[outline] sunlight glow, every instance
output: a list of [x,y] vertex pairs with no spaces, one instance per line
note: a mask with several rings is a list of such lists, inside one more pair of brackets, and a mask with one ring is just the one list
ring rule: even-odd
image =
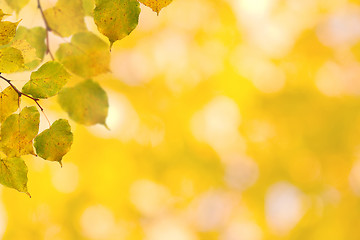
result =
[[141,85],[147,83],[153,79],[154,73],[153,67],[146,55],[142,53],[138,50],[134,50],[132,51],[122,51],[114,54],[111,59],[111,70],[115,76],[121,81],[128,85],[133,86]]
[[149,226],[145,228],[146,237],[145,240],[193,240],[197,239],[195,235],[184,223],[179,220],[171,218],[164,218],[158,220],[154,222]]
[[[6,230],[8,221],[7,213],[6,212],[5,207],[2,201],[0,203],[0,238],[2,238]],[[0,189],[0,194],[2,190],[3,189]]]
[[54,186],[59,192],[66,193],[70,193],[75,191],[78,185],[79,179],[79,174],[78,167],[74,163],[68,162],[64,164],[62,168],[59,168],[59,166],[51,165],[52,175],[52,182]]
[[233,200],[230,196],[225,193],[221,191],[209,191],[196,198],[190,207],[189,210],[192,220],[197,228],[201,231],[213,231],[219,229],[224,226],[229,217],[231,213],[231,209],[234,204]]
[[231,99],[224,96],[220,96],[213,99],[201,110],[194,115],[191,124],[191,129],[195,137],[200,141],[204,141],[208,143],[212,146],[221,148],[228,144],[232,142],[236,142],[239,135],[237,129],[240,123],[240,115],[238,107],[236,103]]
[[259,173],[258,165],[251,159],[249,157],[237,155],[233,155],[228,157],[225,162],[225,180],[228,186],[240,190],[244,190],[253,185],[256,181],[258,179]]
[[270,187],[267,192],[265,205],[266,217],[267,222],[270,228],[275,234],[280,235],[286,235],[291,229],[295,227],[302,217],[304,215],[303,194],[298,188],[288,183],[284,182],[278,182]]
[[148,216],[152,216],[160,214],[164,211],[169,203],[169,199],[170,195],[167,189],[164,187],[149,180],[139,180],[133,183],[131,187],[130,194],[130,198],[132,202],[135,206],[143,215]]
[[350,172],[349,177],[349,184],[351,188],[351,189],[356,195],[360,197],[360,161],[356,161],[353,166]]
[[124,95],[120,93],[116,93],[112,91],[108,91],[109,105],[108,116],[106,122],[110,130],[111,131],[104,131],[104,126],[98,125],[92,127],[91,129],[94,134],[100,137],[107,138],[115,138],[119,139],[124,142],[127,142],[134,138],[139,127],[139,117],[132,104],[128,98]]
[[256,224],[252,222],[248,222],[232,221],[227,227],[225,231],[221,236],[220,240],[259,240],[263,239],[262,236],[262,231],[260,227]]
[[104,206],[100,205],[94,205],[86,208],[81,217],[80,221],[82,232],[84,236],[90,239],[108,239],[112,232],[115,226],[115,220],[113,214],[109,209]]

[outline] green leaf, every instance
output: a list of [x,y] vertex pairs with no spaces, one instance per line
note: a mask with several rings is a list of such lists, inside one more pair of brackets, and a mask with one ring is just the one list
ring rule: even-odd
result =
[[36,107],[32,106],[33,107],[26,107],[18,114],[13,114],[8,117],[3,123],[1,127],[1,146],[4,153],[9,157],[18,157],[22,155],[31,154],[35,155],[33,148],[33,140],[37,134],[39,127],[40,115]]
[[67,82],[70,77],[70,75],[65,69],[62,64],[54,61],[51,61],[44,64],[36,71],[31,73],[30,81],[27,82],[22,89],[25,94],[29,94],[36,98],[46,98],[51,97],[57,94],[63,87]]
[[33,60],[32,62],[26,63],[26,61],[25,60],[25,65],[26,65],[28,69],[33,69],[37,67],[40,64],[44,57],[46,50],[45,37],[46,39],[46,31],[45,29],[41,27],[37,27],[29,29],[21,26],[20,25],[13,40],[25,40],[34,48],[35,48],[37,59]]
[[137,25],[140,11],[139,3],[135,0],[119,0],[115,1],[111,0],[96,0],[95,3],[96,7],[94,11],[94,20],[100,32],[109,38],[110,44],[110,48],[114,42],[123,38],[128,35],[134,30]]
[[0,159],[0,183],[8,187],[13,188],[19,191],[20,192],[24,192],[28,194],[30,196],[27,189],[27,180],[28,182],[27,176],[28,170],[26,165],[24,161],[20,158],[14,157],[15,158],[10,158]]
[[35,139],[34,144],[37,154],[44,159],[51,161],[58,161],[61,165],[61,161],[64,155],[69,151],[73,141],[73,135],[71,131],[71,128],[67,120],[63,119],[59,119],[52,124],[50,128],[44,131],[38,135]]
[[44,12],[45,17],[49,26],[52,31],[61,36],[66,37],[70,36],[77,32],[84,31],[86,30],[86,26],[84,20],[84,16],[85,18],[82,2],[82,0],[59,0],[53,8],[46,9]]
[[5,90],[0,93],[0,122],[2,122],[9,116],[19,108],[20,103],[21,99],[18,94],[13,88],[9,86]]
[[170,4],[173,0],[137,0],[140,2],[145,5],[149,7],[155,12],[158,14],[159,14],[160,10]]
[[61,44],[57,52],[56,53],[56,57],[67,69],[75,74],[85,78],[89,78],[109,71],[110,55],[107,44],[101,39],[94,34],[90,32],[83,32],[75,34],[72,38],[71,43]]
[[30,0],[5,0],[8,5],[18,13],[20,12],[20,10],[28,4]]
[[16,28],[20,21],[15,23],[7,21],[1,21],[0,24],[0,45],[4,45],[9,43],[14,37],[16,33]]
[[71,88],[65,88],[59,93],[59,97],[58,99],[61,106],[69,115],[70,118],[79,123],[86,125],[93,125],[98,123],[102,124],[106,126],[105,123],[108,111],[108,98],[106,93],[100,86],[100,85],[92,80],[86,80]]
[[21,51],[15,48],[11,47],[7,47],[7,48],[0,49],[0,72],[3,73],[12,73],[21,70],[24,66],[24,59],[22,54]]

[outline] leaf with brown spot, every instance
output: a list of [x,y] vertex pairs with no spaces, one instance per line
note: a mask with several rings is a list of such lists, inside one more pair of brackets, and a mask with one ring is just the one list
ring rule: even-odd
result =
[[20,21],[14,23],[14,22],[5,21],[1,21],[0,24],[0,45],[5,45],[9,43],[14,37],[16,33],[16,29]]
[[53,161],[58,161],[61,165],[61,161],[64,155],[69,151],[73,141],[73,135],[71,131],[71,128],[67,120],[63,119],[59,119],[52,124],[50,128],[44,131],[37,136],[34,141],[34,144],[37,154],[41,157],[46,160]]
[[39,129],[40,115],[36,107],[32,106],[33,107],[26,107],[18,114],[12,114],[2,123],[1,128],[1,147],[3,152],[9,157],[18,157],[22,155],[31,154],[35,155],[33,148],[33,140],[37,134]]
[[19,107],[19,106],[21,99],[18,94],[13,88],[9,86],[5,90],[0,93],[0,121],[1,123],[9,116],[16,111]]
[[44,64],[36,71],[31,74],[30,80],[24,85],[22,89],[23,93],[31,95],[36,98],[46,98],[51,97],[57,94],[63,87],[67,82],[70,77],[70,75],[65,69],[61,63],[55,61],[51,61]]
[[115,1],[111,0],[96,0],[95,3],[96,7],[94,10],[94,21],[98,28],[98,30],[108,38],[110,42],[110,48],[114,42],[123,38],[130,34],[135,28],[138,24],[139,15],[141,10],[140,11],[139,3],[135,0],[119,0]]

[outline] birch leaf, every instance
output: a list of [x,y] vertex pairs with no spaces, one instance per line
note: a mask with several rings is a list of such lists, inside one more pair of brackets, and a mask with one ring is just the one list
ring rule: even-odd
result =
[[29,94],[36,98],[46,98],[51,97],[57,94],[63,87],[67,82],[70,77],[70,75],[65,69],[62,64],[54,61],[51,61],[44,64],[36,71],[31,73],[30,81],[27,82],[22,89],[23,93]]
[[92,80],[86,80],[71,88],[66,88],[62,90],[59,94],[59,102],[62,108],[68,113],[70,118],[79,123],[86,125],[93,125],[98,123],[102,124],[106,126],[105,121],[107,116],[108,110],[108,98],[106,93],[100,86],[100,85]]
[[33,148],[33,140],[37,134],[39,127],[40,115],[36,107],[32,106],[33,107],[26,107],[18,114],[12,114],[2,123],[1,128],[1,143],[2,151],[9,157],[18,157],[22,155],[31,154],[35,155]]
[[0,49],[0,72],[3,73],[11,73],[16,72],[24,68],[24,59],[22,54],[20,50],[12,47],[8,47],[6,48]]
[[61,165],[61,161],[64,155],[69,151],[73,141],[73,135],[71,131],[71,128],[67,120],[63,119],[59,119],[52,124],[50,128],[44,131],[38,135],[35,139],[34,144],[37,154],[41,157],[46,160],[53,161],[58,161]]
[[16,111],[19,107],[20,101],[21,99],[18,94],[13,88],[9,86],[5,90],[0,93],[0,121],[1,123],[9,116]]
[[85,78],[89,78],[109,71],[110,57],[108,46],[104,41],[94,34],[90,32],[80,32],[82,33],[75,34],[72,38],[71,43],[67,43],[61,44],[57,52],[56,53],[56,57],[67,69],[75,74]]
[[159,14],[160,10],[170,4],[173,0],[139,0],[139,2],[149,7],[155,12],[158,14]]
[[96,0],[95,3],[96,7],[94,11],[94,21],[98,28],[98,30],[108,38],[110,42],[110,48],[114,42],[123,38],[130,34],[135,28],[138,24],[139,15],[141,10],[140,11],[139,3],[135,0],[119,0],[115,1],[111,0]]
[[20,158],[19,158],[13,157],[15,158],[10,158],[0,159],[0,183],[8,187],[13,188],[19,191],[20,192],[24,192],[28,194],[30,196],[27,189],[27,182],[28,180],[27,176],[28,170],[26,165],[24,161]]
[[86,27],[84,20],[85,15],[84,13],[82,0],[59,0],[54,7],[45,10],[44,13],[45,17],[50,28],[53,31],[57,34],[63,37],[67,37],[72,35],[78,32],[85,31]]

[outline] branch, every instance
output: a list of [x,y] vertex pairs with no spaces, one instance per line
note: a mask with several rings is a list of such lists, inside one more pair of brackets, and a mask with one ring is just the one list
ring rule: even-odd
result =
[[22,92],[15,86],[10,82],[12,81],[0,75],[0,78],[7,82],[17,93],[19,97],[24,96],[34,101],[44,115],[47,120],[49,124],[50,125],[51,125],[49,120],[46,115],[43,108],[42,107],[39,103],[40,98],[35,98],[29,95]]
[[53,30],[50,28],[48,23],[44,14],[44,12],[41,5],[40,0],[37,0],[38,6],[37,6],[40,11],[42,17],[45,25],[46,31],[46,47],[47,45],[46,54],[47,52],[50,56],[53,61],[54,59],[54,57],[51,51],[50,52],[49,36],[49,32]]

